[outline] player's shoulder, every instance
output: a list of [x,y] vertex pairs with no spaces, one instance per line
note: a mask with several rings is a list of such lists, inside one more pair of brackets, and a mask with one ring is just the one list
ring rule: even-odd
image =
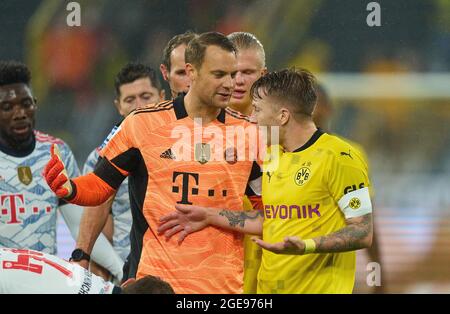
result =
[[225,120],[227,124],[240,124],[246,126],[251,125],[256,126],[256,121],[249,116],[248,116],[237,111],[229,107],[228,107],[226,108],[225,109]]
[[346,139],[336,135],[325,133],[321,142],[321,146],[325,147],[329,151],[329,155],[330,155],[340,163],[349,163],[353,164],[353,163],[361,161],[364,163],[365,161],[364,157],[360,150],[352,144],[352,142]]
[[349,148],[351,145],[348,140],[345,139],[341,137],[334,135],[335,134],[324,133],[323,136],[323,140],[324,138],[323,144],[324,146],[328,146],[332,151],[337,151]]
[[91,151],[86,160],[85,164],[89,163],[93,161],[97,162],[96,161],[98,160],[102,146],[98,146],[100,147],[97,147],[93,150]]
[[152,126],[159,126],[170,123],[176,119],[173,99],[165,101],[148,105],[149,106],[142,107],[133,111],[126,117],[122,126],[126,128],[134,124],[133,128],[141,123]]
[[70,146],[63,140],[59,138],[50,135],[39,131],[38,130],[34,130],[34,132],[38,150],[48,150],[51,145],[56,144],[63,155],[70,154],[72,153]]
[[37,130],[34,130],[34,134],[37,142],[46,144],[50,144],[67,145],[63,140],[58,138],[42,132]]
[[172,100],[168,100],[157,103],[150,104],[144,107],[139,108],[134,110],[134,111],[130,114],[134,116],[146,114],[147,115],[159,115],[165,112],[173,110],[174,106],[174,101]]

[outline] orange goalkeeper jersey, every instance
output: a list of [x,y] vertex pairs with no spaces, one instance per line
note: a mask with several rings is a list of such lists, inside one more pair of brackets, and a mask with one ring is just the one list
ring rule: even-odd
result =
[[115,132],[101,152],[101,157],[94,173],[115,189],[129,175],[130,197],[133,220],[131,235],[131,252],[127,262],[129,268],[128,277],[140,278],[148,274],[157,276],[169,282],[177,293],[242,293],[243,281],[243,235],[213,227],[208,227],[187,237],[181,245],[177,244],[178,235],[167,241],[156,232],[160,217],[175,210],[174,204],[188,204],[242,210],[243,198],[245,194],[254,198],[260,195],[261,172],[258,164],[250,157],[258,155],[252,150],[256,126],[245,117],[229,109],[222,109],[216,120],[200,127],[199,121],[188,117],[184,104],[184,97],[140,109],[129,115]]

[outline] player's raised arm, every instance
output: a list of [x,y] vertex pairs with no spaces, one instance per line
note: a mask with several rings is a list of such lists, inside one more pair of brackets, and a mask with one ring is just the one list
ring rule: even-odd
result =
[[213,226],[249,234],[262,235],[262,226],[264,218],[263,212],[258,210],[248,211],[238,211],[198,206],[182,205],[180,204],[175,206],[177,210],[165,216],[161,217],[158,232],[165,235],[167,239],[171,238],[175,234],[180,233],[178,242],[180,243],[191,233],[199,231],[208,226]]
[[69,178],[63,162],[60,156],[56,145],[52,145],[51,150],[51,158],[44,170],[43,174],[48,185],[57,196],[71,203],[84,206],[95,206],[103,203],[114,194],[115,189],[96,175],[92,173],[72,179]]

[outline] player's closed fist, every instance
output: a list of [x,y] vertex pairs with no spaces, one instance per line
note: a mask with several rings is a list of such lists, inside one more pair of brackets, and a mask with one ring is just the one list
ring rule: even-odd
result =
[[69,178],[63,162],[61,158],[59,150],[57,145],[53,144],[51,147],[51,159],[47,164],[44,170],[43,174],[47,183],[52,190],[60,198],[67,198],[72,195],[73,189]]

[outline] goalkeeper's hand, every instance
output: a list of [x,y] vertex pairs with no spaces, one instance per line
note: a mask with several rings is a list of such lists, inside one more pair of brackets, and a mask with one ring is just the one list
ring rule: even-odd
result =
[[51,152],[51,159],[47,164],[44,170],[43,175],[47,183],[51,189],[59,198],[63,198],[70,199],[73,193],[73,187],[71,182],[69,178],[60,154],[59,150],[56,144],[52,144],[50,152]]

